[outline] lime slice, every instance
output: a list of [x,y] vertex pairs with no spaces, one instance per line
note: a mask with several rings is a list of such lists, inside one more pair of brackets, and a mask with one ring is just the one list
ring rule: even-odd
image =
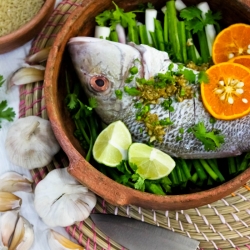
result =
[[134,143],[129,147],[128,154],[128,158],[129,164],[134,164],[138,167],[136,172],[145,179],[156,180],[168,175],[173,169],[175,166],[175,161],[167,154],[155,148],[154,148],[142,143]]
[[127,152],[129,147],[132,143],[131,135],[128,129],[124,123],[120,121],[117,121],[112,123],[103,130],[98,136],[93,147],[93,156],[96,161],[100,163],[110,167],[114,167],[118,165],[122,160],[127,160]]

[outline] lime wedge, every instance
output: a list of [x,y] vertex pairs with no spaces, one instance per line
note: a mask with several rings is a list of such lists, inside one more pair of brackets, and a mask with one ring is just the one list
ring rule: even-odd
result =
[[175,166],[175,161],[167,154],[155,148],[154,148],[142,143],[134,143],[129,147],[128,154],[128,158],[129,164],[134,164],[138,167],[136,172],[145,179],[156,180],[168,175],[173,169]]
[[96,161],[100,163],[110,167],[114,167],[118,165],[122,160],[127,160],[127,152],[129,147],[132,143],[131,135],[128,129],[124,123],[120,121],[117,121],[112,123],[103,130],[98,136],[93,147],[93,156]]

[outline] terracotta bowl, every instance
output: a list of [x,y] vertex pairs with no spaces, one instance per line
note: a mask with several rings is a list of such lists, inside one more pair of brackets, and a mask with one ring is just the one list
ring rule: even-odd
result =
[[[177,210],[198,207],[218,200],[233,192],[246,183],[250,178],[250,168],[235,178],[217,187],[208,190],[190,194],[162,196],[137,191],[117,183],[104,175],[84,159],[85,152],[81,148],[78,142],[73,135],[74,125],[69,116],[64,104],[64,99],[66,95],[65,80],[65,67],[70,68],[70,61],[66,52],[66,44],[70,38],[78,35],[89,36],[93,36],[95,21],[95,16],[105,10],[113,7],[111,0],[93,1],[89,0],[85,0],[82,6],[79,6],[69,18],[67,22],[62,29],[53,46],[48,59],[45,77],[45,95],[48,114],[55,134],[62,148],[66,153],[69,159],[70,163],[68,170],[70,174],[83,184],[110,203],[116,205],[126,205],[131,204],[146,208],[162,210]],[[210,0],[209,3],[212,10],[221,10],[223,17],[223,25],[226,26],[238,22],[249,23],[250,17],[250,0],[233,0],[229,1],[225,0]],[[130,0],[126,1],[120,0],[115,0],[116,4],[127,11],[135,9],[138,3],[149,2],[145,0]],[[160,8],[165,5],[165,1],[152,0],[153,5]],[[201,0],[183,0],[187,5],[197,4]],[[73,72],[71,77],[75,77]]]
[[0,54],[8,52],[16,48],[21,46],[36,36],[41,30],[44,25],[45,25],[53,11],[55,2],[55,0],[45,0],[44,4],[37,14],[28,22],[22,26],[18,29],[6,35],[0,37]]

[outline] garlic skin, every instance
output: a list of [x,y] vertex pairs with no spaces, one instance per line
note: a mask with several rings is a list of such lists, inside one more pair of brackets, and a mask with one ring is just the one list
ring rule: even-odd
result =
[[54,227],[59,226],[64,227],[72,225],[76,222],[81,221],[87,218],[94,207],[95,207],[97,199],[95,194],[82,185],[76,180],[67,172],[67,168],[60,169],[55,169],[48,174],[44,179],[39,182],[35,189],[35,195],[34,202],[35,208],[37,212],[44,222],[46,224],[50,227]]
[[0,191],[0,212],[5,212],[11,210],[17,209],[21,207],[22,201],[23,200],[19,197],[9,192],[4,192]]
[[34,233],[33,226],[29,223],[30,222],[23,217],[21,215],[18,220],[10,246],[8,250],[28,250],[32,246],[34,239]]
[[51,250],[83,250],[85,249],[81,246],[73,242],[66,238],[62,235],[58,233],[53,230],[49,230],[48,232],[47,241],[48,239],[48,244]]
[[7,211],[9,212],[2,213],[0,219],[0,229],[1,241],[3,245],[3,246],[8,247],[9,245],[10,240],[14,232],[17,221],[19,216],[18,211]]
[[8,130],[6,139],[5,143],[5,147],[7,155],[10,161],[14,164],[24,168],[31,169],[43,167],[51,162],[53,156],[61,149],[56,139],[52,130],[51,125],[49,121],[36,116],[28,116],[28,117],[17,119]]
[[0,191],[9,192],[13,192],[22,191],[31,193],[33,191],[32,187],[33,181],[29,179],[25,176],[15,172],[11,171],[5,173],[0,176]]

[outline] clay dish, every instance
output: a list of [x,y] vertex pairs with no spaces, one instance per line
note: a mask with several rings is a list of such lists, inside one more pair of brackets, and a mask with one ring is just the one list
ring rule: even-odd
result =
[[36,15],[28,22],[22,26],[18,29],[6,35],[2,36],[0,36],[0,54],[8,52],[16,48],[21,46],[36,36],[41,30],[44,25],[45,25],[53,11],[55,2],[55,0],[45,0],[43,5],[42,7]]
[[[85,153],[81,148],[78,142],[73,135],[74,125],[71,120],[64,104],[64,99],[66,95],[65,72],[65,68],[69,69],[71,65],[67,53],[66,44],[70,38],[78,35],[89,36],[93,36],[95,21],[95,16],[105,10],[113,7],[111,0],[94,1],[86,0],[71,15],[59,34],[52,48],[48,59],[45,77],[45,95],[48,114],[55,134],[62,148],[68,156],[70,163],[68,170],[71,175],[90,189],[110,203],[116,205],[126,205],[130,204],[146,208],[160,210],[179,210],[197,207],[216,201],[230,194],[246,183],[250,178],[250,168],[235,178],[217,187],[204,191],[191,194],[162,196],[142,192],[129,188],[117,183],[99,172],[96,168],[86,161],[84,157]],[[209,4],[212,10],[221,10],[223,18],[223,25],[226,26],[236,22],[249,23],[250,17],[250,1],[246,0],[236,0],[232,1],[220,0],[210,0]],[[130,0],[126,1],[120,0],[115,0],[116,4],[127,11],[135,9],[138,3],[146,3],[149,1],[141,0]],[[161,1],[151,0],[152,4],[159,9],[165,5],[165,0]],[[201,0],[183,0],[187,5],[198,4]],[[72,69],[72,77],[76,77]]]

